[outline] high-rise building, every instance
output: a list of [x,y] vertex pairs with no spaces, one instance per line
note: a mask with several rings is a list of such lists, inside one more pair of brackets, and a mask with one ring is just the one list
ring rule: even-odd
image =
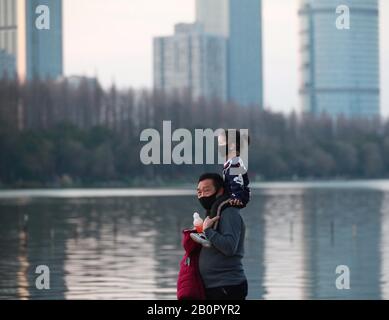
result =
[[14,76],[16,72],[17,39],[16,2],[15,0],[0,0],[0,78],[6,74],[10,77]]
[[230,10],[229,0],[196,0],[196,19],[202,26],[205,32],[212,34],[221,35],[228,39],[229,33],[229,8]]
[[[332,116],[342,115],[347,116],[379,116],[380,91],[379,86],[379,21],[378,0],[301,0],[299,12],[300,22],[300,33],[301,43],[300,47],[301,63],[300,67],[301,79],[301,85],[300,92],[303,110],[313,114],[319,114],[326,113]],[[347,14],[347,10],[342,10],[337,13],[337,8],[341,5],[348,7],[350,15],[350,29],[339,27],[336,22],[341,14]]]
[[0,78],[5,77],[14,79],[16,74],[15,60],[15,56],[6,52],[5,50],[1,49],[0,50]]
[[[17,73],[20,81],[29,80],[36,78],[56,78],[62,75],[63,71],[62,34],[62,0],[0,0],[0,51],[2,51],[2,57],[1,61],[7,61],[8,65],[0,64],[0,72],[7,70],[7,74],[10,70]],[[48,28],[39,28],[39,22],[44,20],[47,24]]]
[[201,27],[197,24],[182,24],[175,25],[175,32],[173,36],[161,37],[154,38],[154,89],[161,90],[166,92],[181,91],[188,91],[195,98],[203,97],[208,98],[217,98],[225,102],[227,95],[226,56],[226,41],[224,37],[204,33]]
[[196,11],[197,21],[204,29],[205,33],[220,35],[227,38],[227,54],[228,100],[235,102],[241,106],[254,105],[263,106],[263,86],[262,53],[262,11],[261,0],[196,0]]
[[[62,46],[63,41],[62,30],[62,0],[18,0],[18,57],[18,70],[19,78],[30,80],[34,78],[56,78],[62,75],[63,71],[63,50]],[[49,7],[49,29],[39,29],[36,24],[36,20],[41,13],[36,13],[38,6],[43,6]]]

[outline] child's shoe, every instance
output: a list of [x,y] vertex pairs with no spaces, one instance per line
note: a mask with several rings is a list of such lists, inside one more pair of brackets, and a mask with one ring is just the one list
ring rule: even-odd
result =
[[204,233],[197,233],[193,232],[195,233],[191,233],[190,236],[195,242],[200,243],[203,247],[207,247],[208,248],[212,246],[211,243],[206,237]]

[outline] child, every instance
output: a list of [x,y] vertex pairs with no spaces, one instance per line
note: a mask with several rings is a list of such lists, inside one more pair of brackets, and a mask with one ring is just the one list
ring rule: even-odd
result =
[[224,134],[219,135],[218,140],[219,151],[221,155],[226,157],[226,161],[223,170],[224,186],[226,190],[226,193],[230,195],[230,205],[235,206],[240,208],[244,208],[250,200],[250,194],[248,174],[242,159],[240,157],[241,148],[246,147],[242,144],[247,143],[249,146],[249,136],[245,137],[241,135],[239,130],[224,130]]
[[[226,160],[223,169],[223,176],[225,193],[225,197],[221,197],[220,201],[216,200],[216,203],[220,203],[226,199],[230,198],[228,205],[244,209],[250,200],[250,192],[248,175],[242,159],[240,157],[240,150],[244,147],[243,143],[247,143],[247,147],[249,144],[249,137],[242,137],[239,130],[224,130],[224,132],[218,136],[218,147],[220,155]],[[205,247],[210,247],[211,245],[204,233],[191,233],[191,238],[197,242],[201,243]],[[211,210],[206,213],[209,218],[213,218],[216,213]]]

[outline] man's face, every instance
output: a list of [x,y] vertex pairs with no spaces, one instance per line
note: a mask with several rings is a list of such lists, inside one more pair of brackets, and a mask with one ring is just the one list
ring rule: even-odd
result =
[[207,180],[200,181],[198,184],[197,191],[197,195],[199,199],[203,197],[205,197],[212,196],[216,191],[216,189],[211,179],[205,179]]

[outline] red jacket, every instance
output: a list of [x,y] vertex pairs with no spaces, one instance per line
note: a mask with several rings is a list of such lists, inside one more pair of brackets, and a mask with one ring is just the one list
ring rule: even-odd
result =
[[197,232],[194,230],[183,230],[183,235],[182,244],[185,250],[185,254],[180,263],[180,269],[177,282],[177,300],[205,300],[205,291],[202,279],[199,270],[199,257],[202,245],[194,241],[190,237],[190,233]]

